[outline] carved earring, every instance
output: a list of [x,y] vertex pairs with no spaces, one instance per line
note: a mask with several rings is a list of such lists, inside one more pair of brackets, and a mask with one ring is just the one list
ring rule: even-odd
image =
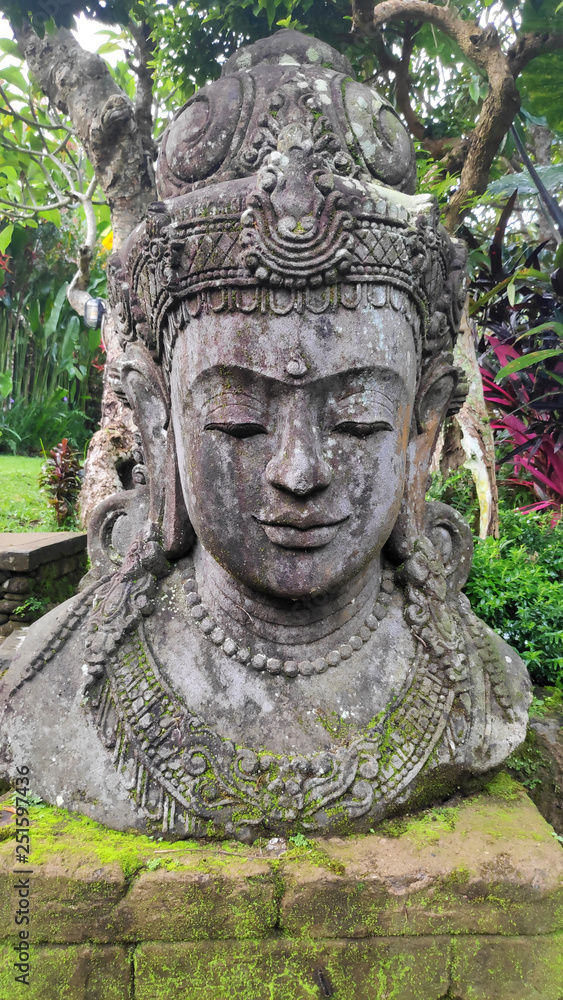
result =
[[114,572],[122,563],[134,543],[150,537],[160,545],[166,557],[178,558],[191,547],[194,539],[179,481],[173,429],[169,418],[170,412],[168,393],[161,371],[143,345],[130,344],[121,363],[121,376],[122,386],[133,412],[136,424],[141,430],[145,482],[136,483],[134,489],[120,492],[109,497],[96,507],[90,520],[88,541],[93,569],[96,576]]
[[164,500],[162,520],[162,542],[164,553],[167,558],[178,559],[192,548],[195,540],[195,534],[188,515],[179,476],[178,464],[173,426],[170,419],[167,429],[167,450],[165,462],[164,493]]
[[451,355],[444,352],[435,357],[423,373],[415,402],[410,440],[407,448],[404,492],[398,517],[386,547],[390,558],[396,562],[402,562],[412,554],[417,539],[427,532],[425,495],[431,458],[443,422],[449,410],[460,372],[451,363]]

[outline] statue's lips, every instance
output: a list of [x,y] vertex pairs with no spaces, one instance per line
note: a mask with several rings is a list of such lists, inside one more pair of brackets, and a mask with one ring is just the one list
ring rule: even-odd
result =
[[298,525],[294,522],[266,521],[256,518],[261,525],[268,539],[274,544],[284,548],[297,549],[305,549],[318,548],[326,545],[333,540],[342,524],[348,519],[349,515],[336,521],[321,523],[305,518]]

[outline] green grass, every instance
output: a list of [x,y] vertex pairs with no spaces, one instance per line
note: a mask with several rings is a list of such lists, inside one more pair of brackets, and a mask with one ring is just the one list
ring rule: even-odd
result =
[[40,457],[32,457],[0,455],[0,532],[49,531],[57,530],[56,519],[44,496],[40,491],[38,483],[38,476],[44,460]]

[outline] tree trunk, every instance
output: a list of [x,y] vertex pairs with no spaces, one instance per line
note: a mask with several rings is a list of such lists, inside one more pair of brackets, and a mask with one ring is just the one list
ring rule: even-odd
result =
[[90,443],[85,464],[84,481],[79,500],[80,519],[83,526],[87,527],[91,515],[96,505],[112,494],[131,487],[129,471],[134,463],[134,453],[138,446],[136,429],[130,408],[124,405],[111,386],[113,365],[121,349],[114,335],[107,336],[112,317],[107,315],[104,322],[104,336],[107,348],[100,429],[94,434]]
[[[135,104],[118,86],[104,61],[99,56],[83,50],[70,31],[62,28],[40,39],[28,23],[11,27],[30,69],[45,93],[57,108],[69,116],[91,162],[98,181],[110,208],[115,248],[119,247],[130,232],[144,217],[147,205],[156,199],[153,165],[155,150],[151,132],[149,72],[147,66],[150,55],[146,41],[137,27],[135,35],[140,64],[139,83]],[[125,487],[118,470],[132,457],[135,430],[130,413],[111,389],[108,371],[120,349],[110,317],[103,330],[107,357],[100,430],[94,434],[88,453],[80,505],[83,522],[86,526],[93,507],[107,495]]]
[[[463,313],[458,340],[454,352],[455,363],[463,368],[469,383],[469,392],[463,407],[453,418],[453,423],[458,429],[458,440],[466,460],[455,467],[464,464],[471,472],[475,485],[480,509],[479,537],[484,538],[488,535],[499,536],[498,507],[498,494],[495,470],[495,455],[494,440],[484,398],[482,381],[476,356],[473,331],[466,307]],[[440,462],[441,470],[445,471]]]

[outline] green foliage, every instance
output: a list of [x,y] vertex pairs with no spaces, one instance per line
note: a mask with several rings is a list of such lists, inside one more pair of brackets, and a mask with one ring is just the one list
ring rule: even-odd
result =
[[453,507],[461,513],[471,525],[479,518],[479,505],[473,479],[468,469],[462,468],[446,477],[439,473],[434,474],[426,497],[427,501],[440,501]]
[[0,411],[0,451],[21,455],[38,454],[55,446],[65,435],[79,452],[83,453],[91,436],[91,425],[85,413],[78,409],[70,409],[63,395],[64,390],[57,387],[48,401],[28,403],[21,399],[14,401],[12,405]]
[[[563,89],[561,85],[562,59],[560,51],[542,54],[529,63],[523,72],[520,78],[525,99],[525,107],[535,115],[545,116],[548,125],[555,131],[563,132]],[[558,30],[563,31],[563,18],[562,23]]]
[[541,751],[537,745],[527,740],[525,744],[509,757],[506,762],[506,766],[517,774],[519,782],[530,792],[541,786],[546,762]]
[[289,842],[295,847],[304,848],[310,846],[310,842],[303,834],[299,833],[294,836],[289,837]]
[[[54,447],[63,437],[68,437],[81,452],[95,427],[92,418],[96,415],[96,404],[90,406],[91,393],[98,390],[99,372],[94,363],[100,353],[100,331],[87,331],[66,299],[68,282],[74,273],[80,230],[72,220],[65,220],[59,229],[51,223],[41,223],[36,229],[18,225],[14,227],[0,295],[0,450],[15,453],[31,453]],[[102,294],[106,286],[101,257],[94,264],[92,287],[93,293]]]
[[[519,173],[513,173],[493,181],[488,185],[487,194],[496,197],[509,197],[516,188],[520,197],[537,197],[537,189],[528,170],[524,170]],[[539,165],[535,167],[538,175],[550,192],[558,192],[563,189],[563,164],[553,164],[543,166]]]
[[[70,187],[83,194],[93,176],[93,169],[72,130],[70,120],[55,110],[34,79],[26,70],[26,65],[15,42],[9,39],[0,39],[0,51],[3,55],[0,71],[0,145],[2,152],[0,163],[0,205],[10,219],[35,227],[39,218],[60,226],[65,207],[73,210],[77,200],[70,196]],[[3,233],[0,237],[0,249],[4,252],[3,242],[6,238]],[[103,213],[107,224],[109,218],[107,207]]]
[[563,683],[563,523],[551,528],[548,515],[504,511],[501,515],[501,539],[488,538],[476,543],[473,566],[466,588],[467,594],[476,613],[516,648],[526,663],[535,682],[541,684]]
[[69,28],[73,27],[75,14],[86,13],[89,17],[126,23],[133,3],[129,0],[60,0],[53,2],[46,0],[1,0],[0,11],[17,24],[28,17],[38,34],[43,35],[45,30],[50,31],[56,26]]
[[188,99],[195,88],[202,86],[219,75],[222,63],[240,46],[268,35],[283,28],[302,30],[333,45],[348,56],[361,77],[370,76],[377,68],[372,44],[350,34],[351,0],[235,0],[215,0],[209,3],[193,2],[189,6],[181,1],[175,3],[150,5],[151,36],[155,44],[155,62],[157,79],[177,80],[176,100]]
[[49,602],[46,598],[39,598],[32,596],[24,600],[22,604],[16,607],[12,613],[13,616],[22,616],[26,617],[32,615],[36,618],[43,615]]
[[[475,613],[520,653],[535,683],[563,686],[563,519],[552,526],[549,513],[522,513],[508,506],[523,499],[520,491],[501,486],[500,521],[500,538],[475,539],[473,566],[465,589]],[[477,511],[475,495],[468,470],[462,470],[447,478],[435,476],[427,499],[438,499],[448,503],[473,522]]]
[[[541,54],[529,63],[521,75],[518,83],[523,99],[524,106],[535,115],[546,117],[548,126],[557,131],[563,131],[563,90],[561,83],[563,56],[560,51]],[[522,14],[521,31],[526,32],[563,32],[563,11],[558,0],[526,0],[521,6]]]

